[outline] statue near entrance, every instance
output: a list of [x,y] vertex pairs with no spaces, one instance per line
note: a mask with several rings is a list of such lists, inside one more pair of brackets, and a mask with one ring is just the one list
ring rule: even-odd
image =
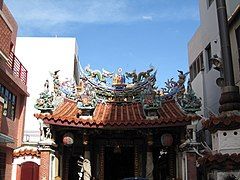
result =
[[80,168],[79,173],[78,171],[79,179],[80,180],[90,180],[91,178],[91,165],[89,160],[84,158],[83,156],[80,156],[78,162],[77,160],[77,164]]

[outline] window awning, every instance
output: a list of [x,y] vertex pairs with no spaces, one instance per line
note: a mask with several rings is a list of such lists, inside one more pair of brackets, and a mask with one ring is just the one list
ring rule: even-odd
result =
[[13,138],[4,134],[0,133],[0,143],[14,143],[14,142]]

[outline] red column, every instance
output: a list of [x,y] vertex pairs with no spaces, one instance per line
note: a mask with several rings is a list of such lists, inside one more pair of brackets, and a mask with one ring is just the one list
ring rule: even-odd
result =
[[21,169],[20,165],[17,165],[17,170],[16,175],[17,179],[15,180],[21,180]]
[[188,152],[186,153],[187,157],[187,174],[188,180],[197,180],[197,174],[196,159],[196,153],[192,152]]
[[50,162],[51,164],[50,159],[50,151],[48,150],[42,150],[41,153],[40,157],[41,159],[41,163],[39,169],[39,179],[42,180],[49,180]]

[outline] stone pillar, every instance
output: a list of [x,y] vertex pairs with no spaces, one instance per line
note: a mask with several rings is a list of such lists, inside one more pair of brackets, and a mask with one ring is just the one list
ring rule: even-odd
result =
[[134,166],[134,176],[137,177],[139,176],[139,156],[138,145],[135,145],[135,147],[134,152],[135,150],[134,154],[135,152]]
[[17,174],[16,172],[17,176],[16,180],[21,180],[21,168],[18,164],[17,167]]
[[50,180],[50,177],[49,179],[51,169],[50,168],[50,162],[51,164],[50,159],[51,161],[50,156],[50,148],[49,150],[43,149],[45,150],[41,150],[40,156],[41,160],[41,164],[39,170],[39,179],[42,180]]
[[187,179],[190,180],[197,180],[197,174],[196,159],[196,153],[194,152],[186,152],[186,157],[187,163],[186,161],[187,169]]
[[69,153],[65,153],[65,151],[62,159],[64,159],[62,161],[64,165],[63,168],[63,172],[62,176],[64,180],[68,180],[68,176],[69,166],[69,161],[70,157]]
[[84,133],[83,135],[83,139],[84,151],[84,158],[89,160],[90,162],[90,156],[89,143],[89,139],[88,135]]
[[17,178],[17,167],[18,165],[14,163],[12,165],[12,175],[11,180],[16,180]]
[[84,172],[84,180],[86,179],[87,180],[89,179],[90,180],[92,175],[91,172],[91,160],[90,153],[89,140],[88,135],[85,134],[83,137],[84,153],[84,159],[85,159],[83,164]]
[[104,146],[100,146],[100,158],[99,156],[100,162],[100,167],[99,171],[100,169],[99,176],[99,180],[104,180],[104,153],[105,155],[104,150]]
[[171,178],[176,178],[176,161],[175,150],[173,146],[169,147],[168,153],[169,153],[168,157],[169,169],[169,173]]
[[55,151],[51,148],[56,145],[55,144],[52,140],[46,139],[48,140],[43,141],[39,143],[40,145],[39,152],[40,150],[40,159],[39,174],[39,180],[51,180],[53,179],[52,174],[52,160],[51,158]]
[[90,158],[90,151],[88,150],[87,149],[84,153],[84,158],[90,160],[88,161],[92,160]]
[[152,146],[148,146],[147,152],[147,156],[146,171],[146,178],[149,180],[153,180],[153,170],[154,166],[153,161]]

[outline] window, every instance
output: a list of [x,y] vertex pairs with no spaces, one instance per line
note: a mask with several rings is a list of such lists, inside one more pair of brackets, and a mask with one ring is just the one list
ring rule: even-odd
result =
[[238,27],[235,31],[237,44],[238,48],[238,55],[239,59],[238,57],[239,66],[240,68],[240,26],[238,26]]
[[204,69],[203,57],[203,53],[201,51],[201,54],[199,56],[200,67],[200,71],[203,71]]
[[15,116],[16,102],[16,95],[15,95],[1,84],[0,85],[0,96],[4,99],[3,114],[5,116],[13,120],[14,120]]
[[206,54],[206,59],[208,63],[208,69],[211,70],[212,66],[211,58],[212,56],[211,44],[207,44],[209,45],[205,48]]
[[191,64],[190,69],[190,76],[191,82],[194,78],[193,67]]
[[2,10],[3,6],[3,0],[0,0],[0,10]]
[[0,153],[0,178],[1,180],[5,179],[5,175],[6,161],[6,154],[1,152]]
[[214,0],[207,0],[207,6],[210,7]]
[[11,41],[10,47],[10,51],[13,52],[14,52],[14,45]]
[[196,60],[195,60],[190,67],[190,77],[191,81],[195,78],[197,74],[196,69]]
[[195,78],[200,71],[204,70],[203,58],[203,54],[202,51],[194,61],[190,67],[190,77],[191,81]]

